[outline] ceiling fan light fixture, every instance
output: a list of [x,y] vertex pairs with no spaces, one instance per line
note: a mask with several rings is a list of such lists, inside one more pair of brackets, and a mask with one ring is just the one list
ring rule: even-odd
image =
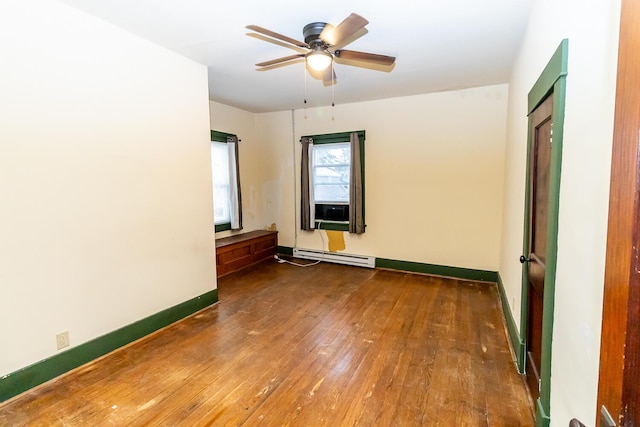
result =
[[[379,71],[392,71],[396,57],[371,53],[343,49],[343,47],[352,42],[366,32],[366,25],[370,22],[356,13],[352,13],[336,26],[323,22],[312,22],[303,27],[304,42],[291,38],[256,25],[249,25],[245,27],[259,34],[248,34],[277,44],[295,49],[300,53],[262,62],[255,64],[259,71],[276,68],[280,65],[298,63],[298,59],[305,57],[305,69],[312,72],[317,71],[322,76],[313,75],[317,78],[321,76],[325,83],[335,81],[335,74],[332,67],[331,72],[325,72],[333,63],[334,57],[345,60],[344,65],[361,66],[359,63],[367,63],[380,66]],[[301,49],[307,49],[306,53]]]
[[316,48],[306,56],[306,60],[308,65],[313,69],[317,71],[322,71],[329,67],[333,59],[330,53],[320,47]]

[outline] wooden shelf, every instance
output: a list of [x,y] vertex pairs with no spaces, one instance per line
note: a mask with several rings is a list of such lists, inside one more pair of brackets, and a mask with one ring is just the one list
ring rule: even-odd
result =
[[256,230],[249,232],[218,239],[216,239],[216,257],[217,277],[225,275],[273,257],[277,252],[277,231]]

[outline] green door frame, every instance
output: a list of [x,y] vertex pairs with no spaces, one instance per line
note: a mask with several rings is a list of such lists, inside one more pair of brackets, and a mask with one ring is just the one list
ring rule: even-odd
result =
[[[527,195],[530,187],[531,144],[532,111],[553,92],[552,134],[553,146],[550,163],[550,187],[549,191],[546,263],[544,294],[541,367],[540,365],[540,396],[536,402],[536,427],[546,427],[550,426],[550,394],[551,362],[555,285],[557,261],[557,244],[559,199],[562,153],[568,55],[568,39],[563,39],[536,82],[528,94],[528,112],[529,118],[527,148],[527,176],[526,181]],[[528,265],[524,262],[522,270],[522,294],[520,336],[521,336],[521,345],[517,355],[519,372],[524,372],[526,361],[526,340],[528,328],[527,320],[528,300]],[[527,255],[529,247],[531,208],[528,195],[525,201],[525,218],[523,248],[523,254]]]

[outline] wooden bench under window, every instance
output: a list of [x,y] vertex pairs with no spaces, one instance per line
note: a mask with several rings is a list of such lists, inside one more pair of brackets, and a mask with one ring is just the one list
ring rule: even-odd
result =
[[218,239],[216,239],[216,258],[217,276],[219,277],[273,257],[277,252],[277,231],[256,230],[249,232]]

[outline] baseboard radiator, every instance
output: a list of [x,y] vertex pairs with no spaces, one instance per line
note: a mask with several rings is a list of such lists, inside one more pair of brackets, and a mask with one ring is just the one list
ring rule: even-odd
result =
[[362,267],[373,268],[375,267],[375,257],[332,252],[326,252],[315,250],[297,248],[293,248],[293,257],[314,260],[319,260],[329,262],[349,265]]

